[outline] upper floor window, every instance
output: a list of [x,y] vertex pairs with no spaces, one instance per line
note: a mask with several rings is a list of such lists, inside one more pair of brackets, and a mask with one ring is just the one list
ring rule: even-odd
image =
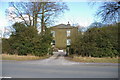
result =
[[71,31],[69,30],[67,30],[67,37],[71,37],[70,36]]
[[55,31],[51,31],[53,37],[55,37]]

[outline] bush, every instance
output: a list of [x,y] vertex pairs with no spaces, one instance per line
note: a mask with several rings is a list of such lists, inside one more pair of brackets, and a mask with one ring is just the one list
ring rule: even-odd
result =
[[99,57],[118,57],[116,56],[120,55],[119,53],[118,42],[118,25],[115,25],[111,26],[98,28],[94,28],[94,27],[87,30],[84,34],[85,35],[79,35],[74,43],[72,43],[70,52],[71,51],[72,51],[71,54],[74,54],[72,53],[77,54],[82,56],[86,56]]
[[31,54],[36,56],[40,56],[47,55],[47,53],[50,51],[47,49],[51,48],[51,45],[50,44],[52,40],[52,38],[49,30],[48,30],[43,34],[45,35],[38,34],[37,29],[31,26],[29,27],[27,27],[23,24],[19,23],[15,23],[13,26],[13,27],[15,30],[15,32],[13,32],[9,39],[3,39],[3,53],[7,52],[7,53],[11,54],[26,55]]

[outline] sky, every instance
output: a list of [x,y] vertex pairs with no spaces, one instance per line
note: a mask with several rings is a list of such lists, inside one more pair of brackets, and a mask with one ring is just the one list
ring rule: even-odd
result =
[[[69,9],[68,11],[65,11],[65,13],[61,14],[59,18],[58,16],[57,23],[56,21],[54,25],[63,24],[67,24],[68,22],[68,20],[71,25],[74,24],[80,24],[78,25],[86,27],[88,26],[95,21],[96,21],[98,20],[94,17],[96,12],[98,9],[98,8],[101,4],[101,2],[97,2],[96,5],[92,6],[89,5],[90,2],[66,2],[67,5]],[[7,17],[6,19],[5,10],[10,7],[9,6],[8,2],[0,2],[0,22],[1,20],[0,25],[0,30],[2,30],[3,32],[4,28],[5,27],[10,26]]]
[[89,26],[91,23],[97,20],[95,17],[95,14],[101,4],[101,2],[97,2],[96,5],[92,6],[91,4],[90,6],[90,2],[67,2],[68,7],[70,10],[65,12],[60,20],[62,20],[57,23],[62,23],[67,24],[69,20],[70,24],[78,24],[85,27]]
[[0,2],[0,30],[3,30],[4,27],[8,25],[8,22],[6,18],[5,11],[8,7],[8,6],[7,2]]

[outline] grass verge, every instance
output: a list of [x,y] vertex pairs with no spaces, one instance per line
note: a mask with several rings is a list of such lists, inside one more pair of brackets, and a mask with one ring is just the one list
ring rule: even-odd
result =
[[93,63],[120,63],[118,60],[118,58],[100,58],[88,57],[84,57],[72,56],[74,57],[68,56],[70,57],[66,57],[66,59],[71,61],[80,62]]
[[30,55],[24,56],[14,55],[2,54],[2,60],[12,60],[21,61],[34,60],[45,59],[49,57],[51,56],[45,56],[39,57]]

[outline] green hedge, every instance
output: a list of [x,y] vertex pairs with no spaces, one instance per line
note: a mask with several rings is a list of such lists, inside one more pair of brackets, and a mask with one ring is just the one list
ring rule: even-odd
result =
[[50,31],[47,28],[47,31],[43,34],[45,35],[38,34],[37,29],[31,26],[29,27],[27,27],[23,24],[19,23],[15,23],[13,26],[14,30],[15,30],[10,37],[11,38],[6,39],[4,38],[2,39],[3,43],[2,42],[3,47],[2,49],[3,53],[13,54],[24,55],[33,54],[31,55],[40,56],[47,55],[48,52],[49,54],[49,50],[51,47],[50,42],[51,44],[52,39]]
[[88,29],[86,32],[85,31],[83,36],[80,32],[79,35],[74,43],[72,43],[71,48],[72,52],[69,54],[77,54],[82,56],[86,56],[99,57],[116,57],[120,55],[118,44],[118,23],[117,25],[109,26],[98,28],[92,28]]

